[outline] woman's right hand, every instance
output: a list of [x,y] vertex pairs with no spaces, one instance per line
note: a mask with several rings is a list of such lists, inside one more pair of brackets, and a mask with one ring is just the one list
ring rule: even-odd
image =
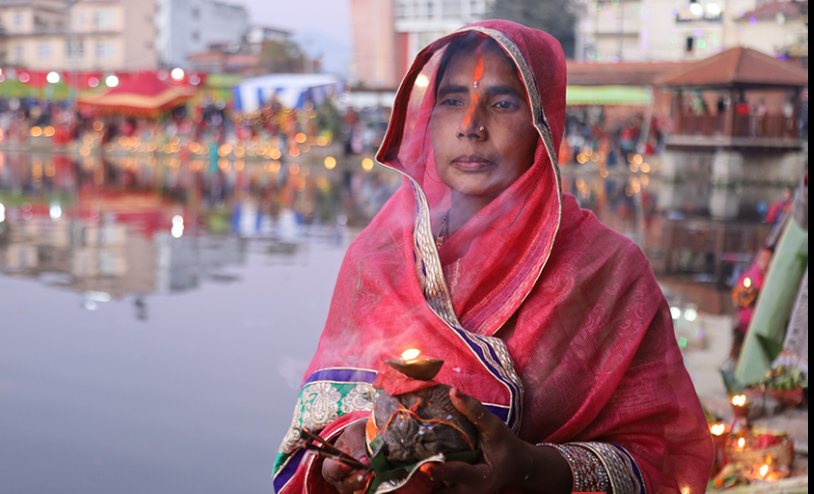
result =
[[[335,460],[328,458],[323,461],[322,472],[324,479],[336,488],[340,494],[351,494],[362,490],[366,487],[368,478],[363,470],[355,469]],[[362,419],[352,423],[348,426],[336,441],[335,446],[349,454],[364,464],[370,465],[365,450],[365,429],[366,421]]]

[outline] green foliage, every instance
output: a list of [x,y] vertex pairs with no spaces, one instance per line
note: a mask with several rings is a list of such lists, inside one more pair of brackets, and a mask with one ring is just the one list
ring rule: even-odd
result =
[[260,65],[266,73],[303,73],[309,61],[297,43],[291,40],[279,41],[272,40],[264,42],[260,56]]
[[331,98],[327,98],[319,107],[316,115],[317,125],[318,129],[322,132],[326,131],[330,133],[332,137],[338,136],[341,132],[342,126],[345,121]]
[[575,40],[574,31],[576,23],[576,15],[574,9],[573,0],[495,0],[490,10],[485,17],[489,18],[510,20],[526,26],[544,31],[555,37],[562,45],[566,58],[573,58],[575,50]]

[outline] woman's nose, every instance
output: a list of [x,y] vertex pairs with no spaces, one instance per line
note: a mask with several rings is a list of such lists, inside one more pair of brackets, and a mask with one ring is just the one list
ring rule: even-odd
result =
[[483,123],[483,117],[480,111],[478,100],[476,92],[459,126],[457,134],[458,138],[465,138],[469,139],[482,140],[486,138],[486,129]]

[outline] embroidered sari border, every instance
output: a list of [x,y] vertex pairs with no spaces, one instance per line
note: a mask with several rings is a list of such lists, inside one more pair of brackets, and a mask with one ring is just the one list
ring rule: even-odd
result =
[[622,447],[612,443],[608,443],[616,449],[619,454],[627,458],[628,461],[626,462],[631,468],[638,479],[639,486],[640,486],[639,490],[637,494],[646,494],[646,486],[642,472],[639,468],[637,463],[627,450]]
[[378,372],[364,369],[350,368],[328,368],[318,370],[311,374],[306,380],[303,386],[320,381],[328,381],[348,383],[356,382],[372,384],[375,380]]
[[273,477],[273,486],[276,493],[280,493],[290,481],[296,473],[302,460],[306,453],[306,449],[300,449],[292,455],[287,458],[281,468],[277,471]]
[[576,442],[571,444],[583,447],[588,449],[597,455],[604,466],[610,480],[614,494],[646,494],[646,485],[641,472],[634,458],[622,447],[616,444],[601,442]]

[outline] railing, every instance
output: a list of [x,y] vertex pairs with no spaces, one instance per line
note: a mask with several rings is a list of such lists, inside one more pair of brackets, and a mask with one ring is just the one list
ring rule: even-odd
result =
[[735,115],[733,125],[733,136],[740,137],[772,138],[789,139],[797,137],[797,129],[796,120],[793,118],[777,115],[756,116],[752,115]]
[[[797,126],[795,118],[781,115],[767,115],[763,116],[749,115],[735,115],[732,124],[731,137],[754,138],[793,139],[797,137]],[[722,136],[727,134],[725,115],[682,115],[677,130],[677,135],[702,136]]]
[[680,122],[680,128],[678,133],[682,135],[700,135],[704,136],[723,135],[725,124],[725,115],[682,115]]

